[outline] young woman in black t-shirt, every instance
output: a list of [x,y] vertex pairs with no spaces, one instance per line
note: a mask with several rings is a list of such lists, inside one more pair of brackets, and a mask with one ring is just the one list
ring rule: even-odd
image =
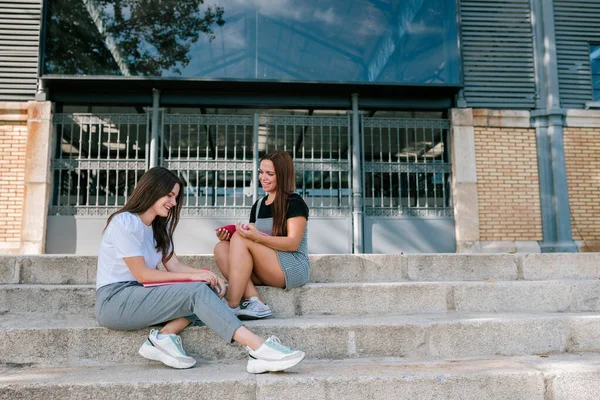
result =
[[257,319],[271,316],[271,310],[262,300],[254,285],[260,284],[288,289],[304,285],[308,281],[310,268],[307,247],[307,235],[308,207],[300,196],[295,193],[295,173],[292,158],[286,151],[274,151],[261,158],[259,180],[267,196],[258,200],[252,207],[249,224],[245,225],[238,223],[235,234],[231,235],[225,230],[217,230],[217,236],[220,241],[215,247],[214,252],[216,262],[223,275],[228,279],[229,287],[226,300],[230,308],[241,319]]

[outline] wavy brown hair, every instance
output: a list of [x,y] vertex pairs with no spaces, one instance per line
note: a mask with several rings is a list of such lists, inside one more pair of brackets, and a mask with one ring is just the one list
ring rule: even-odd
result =
[[176,201],[177,205],[171,208],[167,217],[156,216],[152,223],[153,234],[156,245],[156,249],[162,253],[163,257],[163,261],[168,261],[172,256],[174,251],[173,234],[178,223],[182,204],[184,183],[175,173],[163,167],[155,167],[150,169],[142,175],[131,195],[124,206],[109,217],[105,229],[109,224],[113,217],[121,213],[128,212],[135,214],[142,214],[153,206],[157,200],[169,194],[177,183],[180,189]]
[[269,160],[273,162],[276,179],[276,196],[273,205],[273,236],[287,236],[287,231],[286,216],[287,212],[289,195],[293,193],[296,189],[295,180],[295,173],[293,161],[289,153],[285,151],[273,151],[263,156],[260,161]]

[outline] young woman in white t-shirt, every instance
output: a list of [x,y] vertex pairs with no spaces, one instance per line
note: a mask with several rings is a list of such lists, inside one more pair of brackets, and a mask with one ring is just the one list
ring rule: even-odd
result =
[[[247,371],[253,373],[284,370],[298,364],[304,357],[304,352],[292,350],[284,346],[273,336],[265,340],[248,330],[220,299],[225,293],[223,281],[212,272],[193,268],[182,264],[174,252],[173,235],[179,219],[183,195],[183,183],[176,174],[162,167],[155,167],[146,172],[141,178],[124,207],[110,216],[102,238],[98,257],[96,315],[100,325],[113,329],[136,330],[156,325],[165,324],[161,329],[152,329],[148,337],[139,349],[139,354],[149,359],[158,361],[175,368],[190,368],[197,362],[185,352],[178,334],[186,327],[201,321],[228,342],[234,341],[246,347],[249,352]],[[154,283],[174,280],[189,282],[157,286],[145,288],[142,283]],[[158,270],[157,265],[162,262],[166,270]]]

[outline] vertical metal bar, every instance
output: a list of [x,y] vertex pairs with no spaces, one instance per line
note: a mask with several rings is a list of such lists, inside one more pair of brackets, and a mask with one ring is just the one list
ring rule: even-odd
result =
[[[118,204],[118,199],[119,175],[119,171],[118,162],[117,164],[115,182],[115,197],[114,206],[116,207]],[[122,124],[121,124],[117,126],[117,152],[116,159],[119,160],[120,158],[120,135],[122,127]],[[129,127],[129,123],[127,121],[127,127]]]
[[[111,145],[111,134],[112,124],[106,124],[107,130],[106,128],[107,138],[106,146],[107,148],[107,161],[111,160],[110,159]],[[105,207],[109,206],[108,205],[109,191],[109,183],[110,167],[110,163],[107,163],[106,174],[105,197]]]
[[[418,159],[417,138],[418,140],[417,133],[417,126],[414,121],[410,121],[412,122],[414,145],[415,160],[414,161],[416,165],[418,163]],[[419,183],[419,173],[418,170],[415,174],[416,184],[416,207],[420,207]]]
[[227,186],[228,171],[227,167],[228,155],[228,126],[226,123],[225,128],[225,136],[224,157],[224,199],[223,206],[226,207],[227,205]]
[[253,169],[252,173],[253,191],[253,203],[258,200],[258,179],[259,157],[259,142],[259,122],[258,115],[256,112],[253,117]]
[[[97,157],[98,162],[99,161],[101,157],[101,146],[102,128],[101,130],[102,124],[100,120],[97,127],[98,135]],[[99,205],[100,175],[100,168],[96,168],[96,200],[94,205],[97,206]]]
[[[88,130],[88,150],[87,157],[88,161],[91,161],[92,138],[91,120],[92,119],[90,119],[87,126]],[[87,186],[86,205],[90,206],[90,197],[91,187],[92,183],[90,178],[91,176],[91,170],[88,166],[87,173]]]
[[353,181],[353,234],[353,254],[361,254],[363,251],[363,220],[362,197],[362,176],[361,153],[359,123],[358,98],[358,93],[351,94],[352,104],[352,119],[353,141],[352,171]]
[[153,97],[152,120],[152,135],[150,145],[150,163],[149,167],[151,168],[158,165],[158,147],[159,121],[159,114],[160,90],[156,89],[152,90]]
[[[432,176],[433,192],[434,196],[434,208],[438,208],[437,193],[437,183],[433,181],[437,181],[437,172],[435,169],[434,172]],[[437,145],[435,138],[435,128],[432,127],[432,143],[433,147],[431,148],[435,148]],[[436,159],[434,165],[437,166],[437,161]]]
[[[57,149],[58,155],[58,159],[61,160],[63,159],[62,148],[63,137],[65,129],[64,123],[60,130],[60,137],[58,138]],[[59,169],[58,174],[58,185],[57,190],[58,194],[57,199],[57,206],[61,206],[62,184],[62,176],[64,171]]]
[[[378,139],[379,149],[379,156],[378,163],[383,166],[383,133],[382,128],[383,127],[379,126],[379,135]],[[380,207],[383,208],[384,206],[384,173],[380,171]]]
[[81,188],[81,170],[80,165],[83,148],[83,128],[81,124],[78,124],[79,128],[79,139],[78,154],[77,161],[78,159],[77,171],[76,169],[77,175],[77,193],[76,206],[77,208],[80,204]]
[[[208,163],[209,159],[209,155],[210,149],[209,150],[210,134],[210,128],[208,120],[207,120],[205,125],[206,139],[205,159]],[[209,184],[209,172],[207,169],[205,172],[205,202],[204,206],[206,207],[208,206]]]
[[[128,127],[126,141],[126,151],[125,158],[129,161],[130,157],[129,156],[129,150],[130,144],[131,130],[129,125]],[[124,199],[125,203],[127,201],[128,193],[128,176],[129,168],[125,168],[125,174],[124,195]],[[136,130],[139,130],[139,124],[136,124]]]
[[[401,142],[400,139],[400,128],[399,123],[397,120],[396,126],[397,154],[397,162],[400,163]],[[398,207],[402,208],[402,176],[400,170],[398,170]]]
[[407,178],[407,207],[410,208],[411,206],[411,180],[410,178],[411,176],[409,160],[410,160],[409,154],[408,152],[410,151],[409,144],[409,136],[408,131],[409,129],[407,120],[404,120],[404,129],[405,143],[405,147],[407,151],[406,160],[407,166],[408,166],[406,174]]

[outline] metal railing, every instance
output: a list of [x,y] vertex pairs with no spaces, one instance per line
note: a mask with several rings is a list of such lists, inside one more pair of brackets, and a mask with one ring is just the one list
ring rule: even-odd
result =
[[450,186],[451,168],[448,143],[450,124],[449,120],[381,118],[362,117],[362,125],[364,186],[364,204],[366,216],[453,216]]
[[51,164],[54,186],[49,214],[54,215],[106,215],[123,205],[140,177],[147,168],[147,161],[149,129],[149,114],[95,114],[56,114],[53,119],[54,129],[53,155]]
[[[293,156],[296,172],[297,190],[307,203],[313,216],[350,216],[352,211],[351,124],[350,115],[262,115],[168,114],[160,109],[158,151],[159,164],[177,172],[185,182],[183,214],[189,216],[214,216],[247,217],[250,207],[262,191],[257,185],[259,157],[275,149],[288,151]],[[52,164],[54,186],[50,215],[107,215],[123,205],[142,173],[148,168],[151,113],[151,108],[145,114],[56,114],[53,119],[55,134]],[[445,120],[382,118],[362,117],[361,121],[365,216],[453,216],[450,186],[451,168],[448,143],[450,123]]]

